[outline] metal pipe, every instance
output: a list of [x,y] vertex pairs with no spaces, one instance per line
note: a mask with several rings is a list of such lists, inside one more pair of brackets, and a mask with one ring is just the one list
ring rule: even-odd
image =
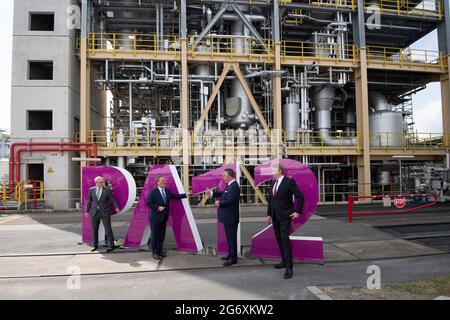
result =
[[[15,177],[14,167],[16,163],[15,154],[15,148],[21,146],[25,146],[29,147],[36,146],[81,146],[92,147],[93,149],[94,156],[97,157],[97,145],[94,143],[89,143],[67,142],[30,142],[22,143],[16,142],[18,143],[12,143],[10,147],[9,176],[10,184],[13,185]],[[11,191],[6,194],[11,194],[14,190]]]
[[314,116],[315,116],[315,123],[316,129],[320,131],[320,136],[324,145],[337,146],[351,146],[356,145],[357,141],[357,137],[331,137],[330,133],[331,129],[331,108],[336,98],[335,88],[330,86],[326,86],[321,88],[316,87],[313,99],[313,103],[315,108],[316,108]]
[[132,89],[132,84],[130,81],[129,86],[129,126],[130,134],[133,130],[132,126],[133,127],[132,123],[133,119],[133,106]]

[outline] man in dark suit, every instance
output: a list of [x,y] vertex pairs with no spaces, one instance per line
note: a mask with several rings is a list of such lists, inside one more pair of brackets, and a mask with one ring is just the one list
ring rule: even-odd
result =
[[[282,262],[274,266],[278,269],[285,268],[286,271],[283,277],[286,279],[292,278],[293,274],[292,252],[290,239],[289,237],[291,224],[292,220],[298,218],[302,212],[304,200],[303,195],[297,186],[294,180],[284,176],[284,168],[280,165],[276,165],[272,170],[274,181],[270,184],[268,207],[267,213],[268,219],[268,223],[272,224],[280,251],[282,258]],[[297,200],[297,205],[294,209],[293,200],[294,195]]]
[[165,239],[167,223],[169,217],[170,205],[170,201],[174,199],[180,200],[188,197],[186,194],[181,194],[177,195],[172,193],[169,189],[166,188],[167,182],[163,176],[156,178],[157,187],[150,192],[147,199],[147,206],[152,210],[149,217],[151,232],[151,241],[153,256],[154,260],[159,260],[163,257],[166,257],[166,253],[163,250],[163,244]]
[[120,211],[116,200],[113,195],[111,189],[105,186],[105,180],[101,177],[96,177],[95,180],[96,186],[91,188],[90,188],[87,199],[86,208],[86,218],[89,218],[89,214],[91,215],[93,239],[93,245],[91,252],[98,250],[98,233],[100,224],[100,220],[103,224],[105,229],[106,236],[105,241],[107,246],[109,246],[108,252],[114,251],[117,247],[114,242],[114,237],[111,222],[111,217],[110,206],[113,205],[117,214]]
[[227,256],[221,259],[225,261],[224,266],[230,266],[237,263],[238,258],[237,254],[238,250],[237,245],[237,236],[239,221],[240,209],[239,205],[240,189],[235,177],[235,172],[231,169],[226,169],[223,174],[223,179],[227,186],[223,192],[212,191],[212,196],[220,199],[215,202],[218,209],[218,216],[219,222],[223,223],[226,235],[229,250]]

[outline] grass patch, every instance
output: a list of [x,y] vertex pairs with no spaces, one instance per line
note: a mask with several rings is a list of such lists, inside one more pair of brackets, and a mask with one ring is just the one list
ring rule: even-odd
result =
[[430,300],[440,296],[450,296],[450,276],[441,276],[439,277],[433,277],[411,282],[399,283],[393,283],[383,286],[378,290],[370,290],[364,287],[321,287],[321,290],[332,298],[338,300]]

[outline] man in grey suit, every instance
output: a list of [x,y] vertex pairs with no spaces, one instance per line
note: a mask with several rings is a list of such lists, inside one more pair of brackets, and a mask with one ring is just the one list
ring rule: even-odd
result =
[[113,195],[111,189],[105,186],[105,180],[101,177],[96,177],[95,180],[96,186],[91,188],[88,194],[86,206],[86,218],[89,218],[89,214],[91,214],[93,238],[93,245],[91,252],[98,250],[98,233],[100,224],[100,220],[103,224],[105,229],[106,237],[105,241],[107,246],[109,246],[108,252],[114,251],[117,247],[114,242],[114,237],[111,224],[111,219],[110,204],[114,206],[116,213],[120,211],[116,200]]

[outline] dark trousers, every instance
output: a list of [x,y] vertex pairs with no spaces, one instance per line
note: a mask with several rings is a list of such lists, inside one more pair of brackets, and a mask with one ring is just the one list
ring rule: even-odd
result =
[[238,224],[224,224],[224,227],[227,240],[228,248],[228,256],[230,261],[235,262],[236,262],[238,258],[237,254],[238,250],[237,245],[237,238]]
[[102,222],[105,229],[105,245],[112,247],[114,246],[114,236],[111,224],[111,218],[110,214],[100,214],[96,213],[98,214],[92,215],[91,221],[92,220],[93,245],[93,246],[97,247],[98,245],[99,239],[98,234],[99,230],[100,222]]
[[167,221],[154,221],[150,220],[151,236],[151,242],[153,255],[154,254],[160,255],[162,253],[163,249],[163,244],[165,240],[166,234]]
[[279,220],[274,212],[272,219],[273,224],[273,228],[283,261],[286,264],[286,268],[293,268],[291,242],[289,237],[290,231],[291,220]]

